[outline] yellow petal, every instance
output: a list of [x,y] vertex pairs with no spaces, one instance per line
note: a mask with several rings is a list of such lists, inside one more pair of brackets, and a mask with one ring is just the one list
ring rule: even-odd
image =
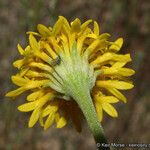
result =
[[96,40],[86,49],[91,49],[92,50],[96,48],[100,43],[100,40]]
[[50,46],[46,43],[45,42],[44,46],[53,59],[56,59],[58,57],[54,50],[52,50]]
[[66,121],[65,117],[60,117],[58,113],[55,115],[56,127],[57,128],[63,128],[67,123],[67,119]]
[[15,97],[23,93],[25,90],[23,87],[21,87],[17,89],[9,92],[4,96],[8,97]]
[[13,76],[11,78],[13,83],[19,86],[24,86],[27,82],[27,80],[18,75]]
[[56,113],[55,114],[55,121],[57,125],[57,121],[58,122],[60,118],[60,114],[58,112]]
[[63,128],[67,123],[66,119],[63,117],[61,117],[57,123],[56,129],[57,128]]
[[39,50],[39,46],[37,41],[33,35],[31,33],[29,36],[29,42],[31,47],[34,51],[38,51]]
[[40,73],[35,71],[29,70],[26,74],[27,77],[31,78],[32,76],[32,78],[37,77],[44,77],[40,75],[42,74]]
[[51,38],[50,40],[53,45],[53,47],[56,53],[59,54],[62,50],[62,48],[61,48],[56,40],[57,39]]
[[45,62],[49,64],[51,64],[52,58],[48,56],[45,52],[41,52],[39,51],[35,53],[36,56],[40,58]]
[[111,104],[107,103],[103,103],[102,106],[102,107],[106,113],[113,117],[118,117],[118,114],[116,110]]
[[41,113],[39,117],[39,122],[42,127],[44,126],[44,123],[42,113]]
[[38,81],[30,81],[24,86],[25,90],[27,90],[39,87],[43,86],[51,81],[47,80],[38,80],[40,81],[36,80]]
[[74,33],[70,35],[69,38],[69,45],[70,51],[75,47],[76,49],[76,46],[75,41],[76,43],[75,38],[75,33]]
[[135,72],[135,71],[131,69],[127,68],[119,68],[118,71],[120,75],[125,76],[130,76],[136,73]]
[[53,123],[55,118],[55,117],[54,113],[50,113],[44,125],[44,130],[48,129]]
[[103,117],[103,113],[101,104],[96,102],[95,105],[96,103],[95,107],[96,106],[97,115],[100,122],[102,121]]
[[103,103],[117,103],[119,101],[116,97],[112,96],[98,96],[97,99],[98,102]]
[[118,68],[113,67],[106,69],[102,69],[103,73],[103,74],[107,75],[108,74],[115,74],[123,76],[127,76],[127,77],[132,75],[136,72],[134,70],[127,68]]
[[99,33],[99,26],[97,22],[95,20],[94,22],[94,35],[95,33],[98,37]]
[[59,16],[59,18],[63,20],[63,24],[69,32],[71,29],[69,24],[66,18],[62,16]]
[[24,62],[25,62],[24,59],[19,59],[21,60],[18,60],[14,62],[13,61],[13,66],[19,69],[23,66]]
[[19,76],[23,78],[29,70],[29,67],[24,67],[26,68],[22,68],[20,71]]
[[115,44],[112,44],[109,48],[109,49],[113,49],[114,50],[119,51],[122,46],[123,42],[123,38],[119,38],[113,43]]
[[47,93],[47,94],[43,96],[40,98],[39,99],[37,104],[39,108],[40,107],[41,107],[45,104],[47,103],[45,102],[52,100],[54,96],[54,94],[52,93]]
[[132,84],[127,82],[115,80],[109,80],[105,81],[97,81],[97,86],[105,88],[114,88],[122,90],[126,90],[131,89],[135,86]]
[[68,37],[63,34],[62,34],[60,38],[61,38],[64,52],[67,58],[68,57],[70,56],[70,46],[68,41]]
[[63,20],[60,16],[58,20],[54,25],[52,30],[52,34],[55,36],[59,33],[62,27],[63,23]]
[[77,18],[72,22],[71,23],[71,28],[73,32],[79,32],[80,30],[81,23],[79,19]]
[[22,112],[27,112],[31,111],[35,109],[37,104],[37,101],[33,101],[35,102],[31,102],[23,104],[18,107],[18,110]]
[[29,56],[33,53],[33,51],[29,45],[25,48],[24,55],[24,56],[28,57]]
[[90,20],[88,20],[81,25],[81,27],[82,31],[86,29],[88,25],[92,22],[91,18]]
[[88,51],[89,56],[92,52],[96,52],[94,50],[100,45],[101,41],[98,39],[96,40],[90,44],[86,50],[87,51]]
[[52,72],[52,68],[48,65],[42,63],[32,62],[28,65],[31,67],[35,67],[48,72],[52,73],[51,70]]
[[18,44],[17,47],[20,54],[23,55],[24,53],[24,51],[20,44]]
[[[81,31],[78,33],[78,37],[80,37],[84,35],[87,36],[92,33],[92,30],[90,28],[86,27],[87,28],[83,29],[81,27]],[[90,40],[92,39],[89,39],[85,40],[84,44],[85,44],[89,45],[88,40]],[[82,26],[82,25],[81,24],[81,26]],[[91,41],[90,42],[91,44]]]
[[123,101],[125,104],[126,102],[127,101],[125,96],[120,92],[116,89],[114,88],[107,88],[107,90],[119,99]]
[[33,71],[29,70],[25,75],[26,77],[33,78],[38,77],[50,79],[51,75],[47,73],[40,73],[36,71]]
[[104,75],[110,74],[114,74],[118,73],[118,70],[112,67],[113,68],[102,69]]
[[82,36],[77,39],[77,49],[79,52],[80,53],[81,53],[84,42],[84,40],[85,40],[87,36],[85,35],[83,36]]
[[123,62],[127,62],[131,61],[131,59],[130,54],[120,55],[122,54],[118,55],[120,54],[114,54],[112,58],[112,60],[117,61]]
[[43,36],[46,37],[51,35],[51,33],[50,29],[45,26],[41,24],[38,24],[37,27],[38,32]]
[[43,90],[39,90],[35,92],[34,92],[27,96],[27,100],[30,101],[34,101],[38,99],[39,98],[44,95],[44,94]]
[[94,65],[95,64],[99,64],[109,60],[112,59],[113,55],[113,53],[106,53],[102,55],[97,58],[92,62],[90,63]]
[[43,86],[49,82],[49,80],[42,80],[40,81],[29,81],[28,83],[21,87],[13,91],[7,93],[6,96],[9,97],[15,97],[19,95],[25,91],[31,89],[33,89],[37,87],[41,87],[43,84]]
[[104,34],[99,35],[99,39],[102,40],[103,39],[108,40],[109,39],[111,35],[107,33],[102,33]]
[[93,33],[89,34],[86,36],[89,38],[97,39],[97,35]]
[[31,34],[37,36],[41,37],[39,36],[41,36],[39,33],[31,31],[27,31],[29,32],[26,32],[26,34]]
[[90,63],[94,65],[95,64],[99,64],[110,60],[115,61],[123,62],[127,62],[131,61],[131,59],[130,54],[122,55],[111,53],[106,53],[98,57],[92,62]]
[[115,68],[119,68],[123,67],[126,63],[127,62],[118,62],[114,63],[112,67]]
[[44,110],[42,116],[44,117],[51,113],[53,113],[57,111],[58,109],[58,104],[54,104],[52,103],[48,105]]
[[38,120],[41,112],[41,110],[42,109],[38,108],[34,110],[29,120],[28,127],[29,125],[29,128],[34,126]]

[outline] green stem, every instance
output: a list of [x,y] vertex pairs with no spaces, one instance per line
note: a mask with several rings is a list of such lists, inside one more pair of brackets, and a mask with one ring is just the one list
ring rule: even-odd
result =
[[71,52],[70,57],[66,57],[66,56],[62,54],[61,57],[61,64],[56,67],[58,68],[55,68],[60,75],[63,81],[62,87],[61,87],[64,92],[68,97],[72,97],[78,104],[82,111],[86,119],[90,129],[94,137],[96,143],[99,150],[110,150],[110,147],[104,146],[103,145],[103,144],[107,144],[107,141],[104,134],[104,131],[98,119],[93,102],[90,95],[90,91],[93,87],[95,84],[96,76],[95,76],[93,67],[89,66],[88,59],[86,55],[81,56],[78,52],[77,48],[76,43],[75,43],[72,48]]
[[99,121],[98,122],[98,118],[90,95],[90,92],[85,92],[85,89],[83,92],[79,92],[79,90],[76,95],[74,92],[74,98],[78,104],[82,111],[86,119],[90,129],[94,137],[95,141],[97,145],[98,150],[110,150],[110,147],[106,147],[102,145],[104,144],[108,144],[106,139],[105,136],[104,131]]

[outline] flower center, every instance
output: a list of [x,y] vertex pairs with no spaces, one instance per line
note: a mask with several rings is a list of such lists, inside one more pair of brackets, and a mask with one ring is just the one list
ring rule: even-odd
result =
[[58,87],[56,87],[60,90],[54,89],[61,93],[65,95],[66,98],[64,99],[70,100],[74,95],[78,95],[79,93],[79,91],[86,91],[84,90],[90,91],[93,87],[95,84],[96,77],[94,73],[94,69],[89,65],[88,60],[86,53],[83,53],[81,56],[80,53],[78,51],[75,43],[72,47],[72,49],[69,54],[69,55],[64,54],[66,53],[60,53],[59,59],[58,62],[59,62],[54,68],[55,72],[54,70],[53,75],[55,78],[59,83]]

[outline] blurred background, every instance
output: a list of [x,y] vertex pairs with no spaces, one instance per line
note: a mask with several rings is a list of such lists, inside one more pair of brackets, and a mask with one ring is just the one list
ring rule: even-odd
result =
[[27,43],[27,36],[25,33],[30,30],[36,31],[36,25],[39,23],[49,26],[50,24],[52,26],[57,19],[59,15],[64,15],[70,22],[77,17],[81,19],[83,22],[88,19],[96,20],[100,25],[101,33],[108,32],[112,35],[111,39],[112,41],[119,37],[123,37],[125,42],[121,52],[126,53],[130,52],[133,60],[129,65],[136,70],[136,74],[133,77],[135,88],[132,90],[125,93],[128,99],[128,103],[126,105],[122,103],[116,106],[120,116],[116,119],[112,119],[105,114],[103,125],[109,141],[117,143],[150,143],[150,62],[150,0],[78,0],[73,1],[67,0],[35,0],[31,1],[25,0],[0,0],[0,150],[81,150],[95,150],[96,148],[92,135],[90,133],[86,123],[84,123],[82,133],[77,133],[71,125],[66,127],[63,129],[56,129],[53,127],[46,132],[38,125],[31,129],[27,128],[27,123],[29,118],[29,114],[21,113],[17,111],[17,106],[21,103],[23,103],[25,97],[22,97],[16,100],[12,100],[4,97],[5,93],[15,86],[11,83],[10,76],[16,72],[16,69],[12,67],[12,62],[18,58],[19,56],[16,46],[20,42],[24,47]]

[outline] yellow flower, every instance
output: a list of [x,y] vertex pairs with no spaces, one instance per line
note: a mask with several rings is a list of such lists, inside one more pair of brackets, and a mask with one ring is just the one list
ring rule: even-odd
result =
[[94,21],[94,28],[92,29],[88,26],[93,20],[89,20],[83,23],[77,18],[73,22],[69,23],[64,17],[60,16],[58,20],[53,27],[49,27],[39,24],[37,27],[38,33],[34,32],[27,32],[29,35],[29,45],[23,49],[18,43],[18,50],[21,56],[21,58],[12,64],[20,71],[16,75],[12,76],[12,82],[20,87],[6,94],[7,97],[16,97],[26,91],[32,92],[27,97],[27,102],[18,107],[18,110],[22,112],[32,112],[29,122],[29,127],[34,126],[39,121],[41,126],[45,129],[49,128],[55,122],[57,128],[63,128],[69,121],[71,119],[75,127],[79,131],[81,131],[82,109],[81,108],[80,101],[82,98],[86,101],[86,90],[93,99],[92,102],[96,109],[99,120],[102,122],[103,110],[111,116],[115,117],[119,116],[116,110],[111,104],[119,102],[119,100],[126,102],[126,97],[118,90],[127,90],[133,88],[133,84],[126,77],[133,75],[134,71],[131,69],[124,67],[127,63],[131,61],[130,54],[118,54],[118,52],[121,48],[124,40],[120,38],[113,42],[109,42],[110,35],[107,33],[100,34],[99,27],[96,21]]

